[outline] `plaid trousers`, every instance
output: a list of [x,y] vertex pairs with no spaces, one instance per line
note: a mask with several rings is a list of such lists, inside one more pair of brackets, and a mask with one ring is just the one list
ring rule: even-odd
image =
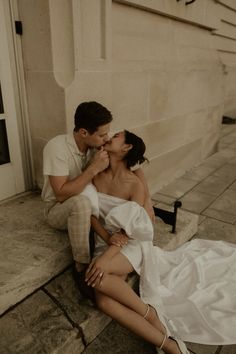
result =
[[60,230],[64,230],[68,229],[68,232],[74,260],[79,263],[83,263],[87,264],[90,263],[90,252],[89,237],[91,221],[92,210],[90,200],[85,196],[81,195],[77,195],[69,198],[62,203],[57,202],[52,206],[47,209],[46,213],[46,217],[48,222],[52,227]]

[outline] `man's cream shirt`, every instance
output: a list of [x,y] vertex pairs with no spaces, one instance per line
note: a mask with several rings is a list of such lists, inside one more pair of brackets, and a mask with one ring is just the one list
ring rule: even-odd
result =
[[42,199],[47,202],[51,202],[56,200],[55,196],[50,184],[48,176],[69,176],[69,180],[73,179],[81,174],[87,165],[89,161],[94,154],[96,149],[89,149],[85,155],[79,150],[72,133],[67,135],[59,135],[49,141],[46,145],[43,152],[43,165],[44,183],[42,191]]

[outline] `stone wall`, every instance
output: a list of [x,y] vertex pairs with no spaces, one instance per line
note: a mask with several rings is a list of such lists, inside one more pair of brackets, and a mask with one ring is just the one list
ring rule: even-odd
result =
[[[167,0],[163,1],[147,0],[117,1],[105,0],[38,0],[34,1],[18,0],[20,15],[23,22],[24,33],[22,40],[28,98],[31,133],[33,143],[37,183],[41,185],[41,150],[46,141],[54,135],[72,130],[74,110],[79,103],[86,100],[97,100],[113,111],[114,119],[112,130],[123,129],[130,129],[143,137],[147,145],[147,156],[150,162],[146,171],[150,188],[152,192],[200,162],[216,150],[222,114],[235,111],[235,57],[236,49],[234,40],[227,38],[235,33],[236,14],[233,8],[233,1],[228,0],[216,2],[212,0],[196,1],[187,7],[184,0],[179,1]],[[222,21],[223,10],[226,22]]]

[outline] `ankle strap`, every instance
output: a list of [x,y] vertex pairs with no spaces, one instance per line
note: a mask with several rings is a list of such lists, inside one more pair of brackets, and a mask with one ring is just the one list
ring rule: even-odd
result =
[[166,341],[167,337],[167,335],[165,334],[162,342],[159,348],[160,349],[162,349]]
[[147,317],[150,310],[150,307],[148,303],[147,305],[147,309],[143,317],[145,320],[146,318]]

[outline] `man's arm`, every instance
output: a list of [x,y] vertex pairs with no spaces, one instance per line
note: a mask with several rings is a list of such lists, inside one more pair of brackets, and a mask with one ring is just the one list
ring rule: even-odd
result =
[[57,201],[62,202],[74,195],[80,194],[87,184],[91,182],[95,175],[102,171],[108,167],[109,161],[108,155],[106,151],[101,150],[96,153],[91,163],[87,168],[87,169],[74,179],[70,180],[68,176],[49,176],[49,180],[52,188],[56,197]]
[[143,185],[145,194],[143,207],[145,208],[149,216],[154,223],[155,219],[155,216],[153,208],[149,191],[145,176],[143,171],[142,168],[139,168],[133,171],[138,178],[139,178]]

